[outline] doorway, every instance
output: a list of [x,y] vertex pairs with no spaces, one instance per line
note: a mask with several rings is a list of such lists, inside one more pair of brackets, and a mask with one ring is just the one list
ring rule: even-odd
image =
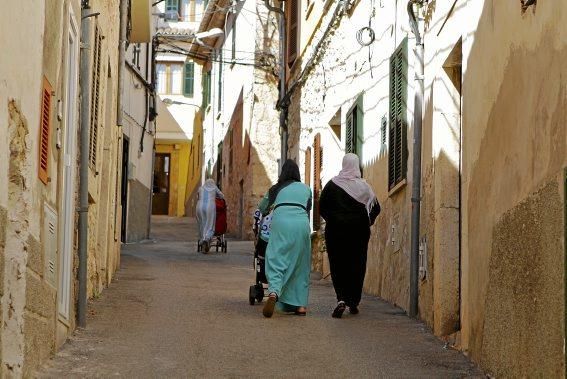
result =
[[61,199],[60,208],[61,222],[59,223],[61,230],[59,265],[58,298],[58,312],[62,319],[68,322],[69,318],[71,290],[71,277],[75,230],[75,183],[76,171],[75,167],[77,123],[77,111],[76,106],[78,78],[77,63],[78,59],[78,44],[77,25],[73,22],[72,13],[70,16],[66,63],[66,86],[64,99],[65,109],[64,144],[62,154],[63,158]]
[[170,154],[160,153],[156,153],[155,157],[154,174],[153,194],[152,205],[152,215],[168,215],[170,191],[170,177],[171,159]]
[[121,240],[124,244],[127,240],[127,226],[128,204],[128,178],[129,172],[128,168],[129,158],[129,140],[127,136],[123,135],[122,163],[121,193],[121,235]]

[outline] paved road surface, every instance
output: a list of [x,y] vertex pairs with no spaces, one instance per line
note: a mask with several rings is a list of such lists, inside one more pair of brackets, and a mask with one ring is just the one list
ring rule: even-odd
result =
[[193,219],[156,218],[152,233],[156,241],[123,246],[122,267],[110,288],[89,305],[88,328],[76,333],[56,356],[38,375],[42,377],[208,377],[250,377],[351,378],[374,377],[482,377],[481,373],[459,352],[447,348],[428,331],[424,325],[406,317],[402,311],[372,297],[364,297],[359,315],[334,319],[330,317],[334,304],[334,293],[329,281],[313,280],[310,300],[309,315],[305,317],[277,314],[266,320],[261,313],[261,306],[249,306],[247,299],[248,286],[253,282],[251,242],[229,241],[229,254],[196,254],[196,227]]

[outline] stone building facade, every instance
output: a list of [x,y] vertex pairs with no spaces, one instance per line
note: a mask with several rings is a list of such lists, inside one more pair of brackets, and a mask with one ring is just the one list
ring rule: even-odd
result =
[[[461,349],[491,374],[501,376],[560,376],[566,371],[562,345],[565,337],[565,290],[564,286],[567,143],[565,104],[567,98],[561,64],[567,45],[564,25],[567,12],[547,2],[523,9],[521,3],[486,0],[473,2],[424,2],[420,12],[425,55],[420,227],[419,315],[437,334]],[[410,251],[414,97],[417,89],[415,43],[405,2],[359,1],[336,2],[286,1],[289,37],[296,44],[288,48],[290,102],[288,122],[290,135],[288,155],[299,162],[305,179],[315,192],[339,172],[342,155],[349,150],[361,155],[364,176],[373,187],[383,207],[370,239],[365,290],[407,310],[409,306]],[[325,256],[316,240],[315,267],[325,271]]]
[[[181,0],[179,1],[157,3],[154,7],[154,14],[160,15],[155,20],[157,43],[157,52],[155,60],[157,87],[157,111],[156,158],[154,194],[153,214],[180,217],[194,215],[197,188],[201,185],[202,150],[202,77],[201,66],[185,53],[190,47],[204,12],[205,0]],[[170,168],[166,180],[163,166],[166,160]]]
[[[87,297],[96,297],[110,282],[119,265],[120,249],[121,203],[117,195],[121,179],[121,128],[117,127],[119,11],[119,0],[82,2],[74,0],[60,0],[49,4],[39,3],[30,4],[10,1],[3,5],[18,12],[5,12],[0,16],[1,46],[6,53],[0,71],[0,152],[4,155],[0,162],[0,194],[0,377],[32,377],[35,369],[61,346],[75,329],[78,292],[78,216],[79,158],[82,153],[89,156],[89,177]],[[80,84],[87,82],[89,89],[89,150],[81,152],[79,141],[80,119]],[[88,73],[80,72],[81,42],[88,44]],[[81,20],[82,3],[90,5],[89,12],[98,12],[99,16]],[[82,25],[88,25],[89,41],[81,41]]]
[[[278,48],[277,15],[266,8],[264,2],[248,0],[231,5],[229,1],[210,1],[204,18],[199,28],[199,33],[219,27],[225,31],[225,37],[204,39],[205,43],[216,47],[212,51],[194,44],[191,53],[199,57],[207,82],[204,91],[203,121],[204,139],[203,148],[204,155],[203,178],[213,177],[225,195],[228,208],[227,220],[229,234],[244,239],[252,238],[253,214],[262,196],[277,179],[280,153],[280,137],[278,129],[278,113],[275,107],[278,95],[277,60]],[[229,10],[228,14],[212,11],[219,7]]]

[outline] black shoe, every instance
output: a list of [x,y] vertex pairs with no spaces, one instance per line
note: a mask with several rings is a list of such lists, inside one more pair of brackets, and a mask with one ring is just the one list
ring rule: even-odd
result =
[[353,315],[355,315],[359,313],[359,310],[357,306],[350,306],[349,309],[349,313]]
[[340,301],[337,305],[332,314],[332,317],[335,318],[341,318],[346,308],[346,306],[344,302]]

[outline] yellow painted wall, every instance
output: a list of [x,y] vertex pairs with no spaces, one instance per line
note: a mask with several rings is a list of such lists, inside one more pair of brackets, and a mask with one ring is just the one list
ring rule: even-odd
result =
[[186,143],[166,144],[158,142],[156,144],[156,153],[165,153],[170,154],[171,159],[170,176],[170,192],[168,214],[169,216],[180,217],[185,215],[185,203],[188,174],[188,166],[190,151],[190,143]]
[[190,143],[189,150],[189,157],[187,163],[187,176],[185,198],[184,206],[186,215],[193,215],[196,201],[196,191],[201,183],[201,171],[203,163],[202,150],[203,152],[203,130],[201,114],[199,112],[195,114],[193,123],[194,127],[193,134],[193,138]]

